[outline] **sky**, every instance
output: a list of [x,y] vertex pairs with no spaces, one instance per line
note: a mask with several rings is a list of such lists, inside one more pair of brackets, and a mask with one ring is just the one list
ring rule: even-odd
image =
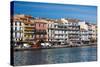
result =
[[14,14],[21,14],[30,15],[34,17],[48,18],[53,19],[68,18],[75,18],[80,20],[84,20],[91,23],[96,23],[97,21],[97,7],[95,6],[78,5],[66,4],[58,4],[46,3],[32,2],[27,2],[19,1],[15,1],[11,3],[13,8],[12,11],[13,9]]

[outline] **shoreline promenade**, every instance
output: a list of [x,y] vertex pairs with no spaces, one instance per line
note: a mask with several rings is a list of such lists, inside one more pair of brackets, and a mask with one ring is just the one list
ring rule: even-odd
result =
[[64,45],[60,46],[59,45],[50,47],[44,47],[46,48],[41,47],[37,48],[31,48],[33,47],[29,48],[11,48],[14,49],[14,51],[22,51],[33,50],[37,50],[41,49],[39,50],[44,49],[52,49],[65,48],[69,48],[82,47],[86,47],[90,46],[93,47],[97,47],[97,44],[93,44],[91,45],[87,45],[75,46],[68,46]]

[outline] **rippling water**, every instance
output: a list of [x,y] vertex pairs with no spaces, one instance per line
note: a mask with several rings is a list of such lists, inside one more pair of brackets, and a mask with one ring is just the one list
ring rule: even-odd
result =
[[97,48],[92,46],[93,47],[89,46],[87,47],[80,47],[68,48],[64,48],[50,49],[43,49],[39,50],[27,51],[20,51],[14,52],[14,65],[27,65],[42,64],[51,64],[60,63],[64,63],[79,62],[92,61],[96,61],[97,59]]

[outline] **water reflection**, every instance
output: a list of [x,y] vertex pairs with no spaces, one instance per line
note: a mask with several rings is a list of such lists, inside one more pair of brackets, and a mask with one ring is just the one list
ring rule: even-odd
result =
[[79,62],[92,61],[96,61],[97,59],[97,53],[96,55],[97,51],[96,47],[77,47],[75,48],[65,48],[51,49],[44,49],[40,50],[28,51],[18,51],[14,53],[14,61],[15,63],[13,64],[18,65],[27,65],[42,64],[47,64],[60,63],[64,63],[75,62]]

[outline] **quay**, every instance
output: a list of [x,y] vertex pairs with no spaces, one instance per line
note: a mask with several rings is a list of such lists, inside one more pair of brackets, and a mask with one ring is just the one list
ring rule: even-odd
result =
[[64,46],[58,46],[46,47],[40,47],[36,48],[30,47],[32,48],[11,48],[15,51],[22,51],[35,50],[47,49],[51,49],[64,48],[69,48],[82,47],[86,47],[90,46],[93,47],[97,47],[97,45],[95,44],[88,44],[90,45],[86,45],[76,46],[68,46],[62,45]]

